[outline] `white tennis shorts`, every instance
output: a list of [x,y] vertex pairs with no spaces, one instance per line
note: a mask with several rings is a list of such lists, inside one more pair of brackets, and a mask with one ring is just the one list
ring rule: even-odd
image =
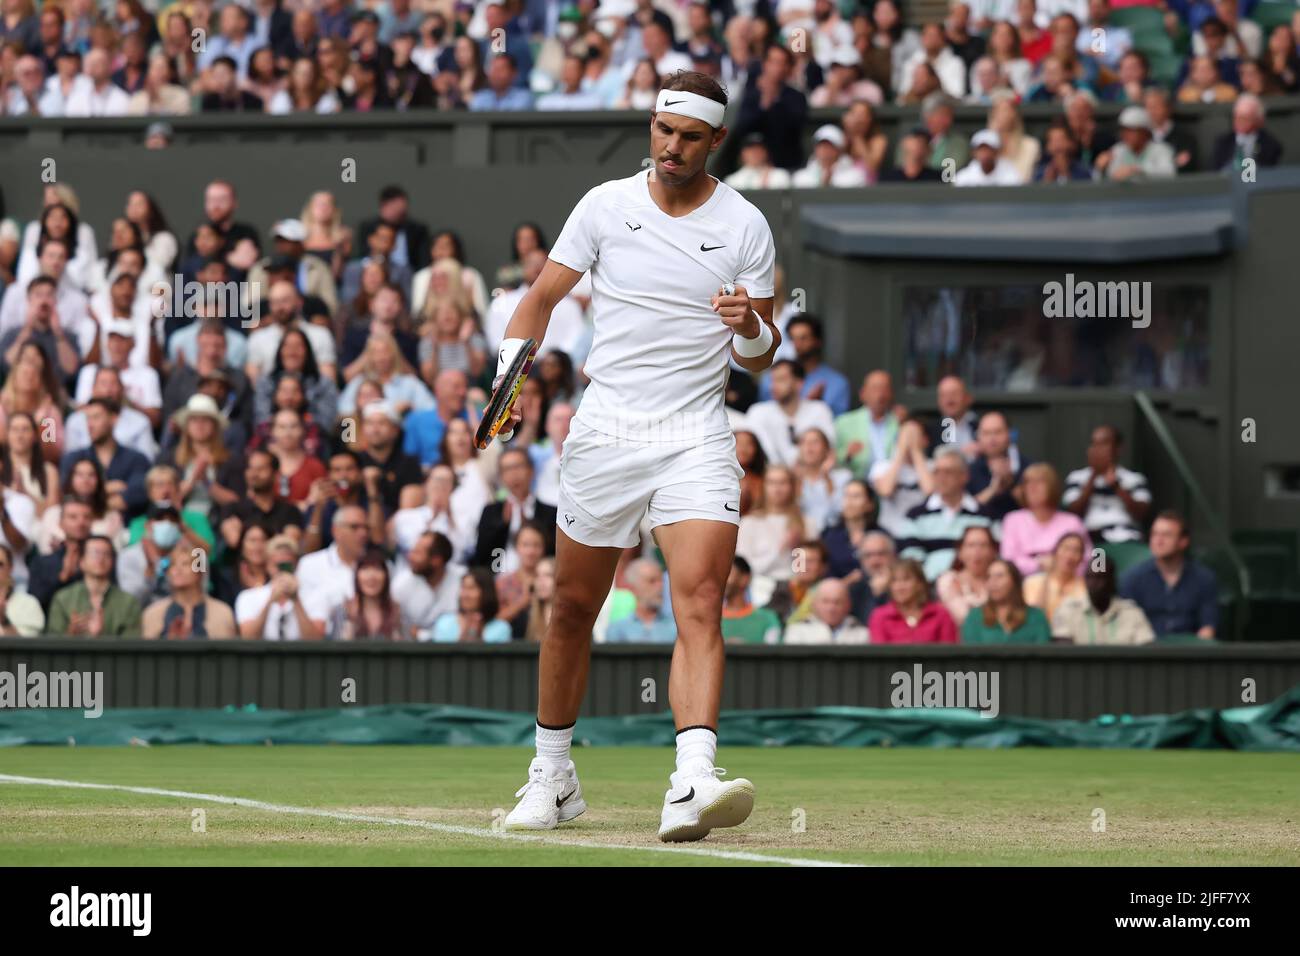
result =
[[739,524],[740,479],[744,473],[736,457],[734,436],[730,433],[695,443],[628,443],[589,428],[575,418],[562,449],[556,524],[566,535],[587,546],[628,548],[638,545],[641,524],[648,514],[650,528],[687,519],[707,519]]

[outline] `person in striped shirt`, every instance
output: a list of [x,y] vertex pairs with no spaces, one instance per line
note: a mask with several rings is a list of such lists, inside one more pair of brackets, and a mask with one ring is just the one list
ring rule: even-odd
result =
[[1120,466],[1119,461],[1123,440],[1120,432],[1114,425],[1100,425],[1093,430],[1087,452],[1087,466],[1068,473],[1062,503],[1066,509],[1081,517],[1090,537],[1108,542],[1141,541],[1144,537],[1141,527],[1150,509],[1151,497],[1145,476]]
[[965,491],[969,467],[960,451],[950,446],[945,446],[936,454],[932,472],[935,490],[924,503],[915,507],[909,512],[900,544],[900,557],[921,560],[928,580],[933,581],[951,566],[957,543],[966,529],[972,526],[989,527],[991,522],[973,496]]

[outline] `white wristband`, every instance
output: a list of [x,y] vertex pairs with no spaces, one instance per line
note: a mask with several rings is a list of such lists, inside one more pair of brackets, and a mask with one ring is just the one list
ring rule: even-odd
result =
[[755,338],[746,338],[737,333],[733,335],[733,347],[739,356],[749,358],[756,358],[765,355],[770,348],[774,339],[771,328],[756,311],[752,312],[759,321],[759,335]]
[[526,340],[519,338],[508,338],[502,340],[498,354],[497,377],[503,376],[507,371]]

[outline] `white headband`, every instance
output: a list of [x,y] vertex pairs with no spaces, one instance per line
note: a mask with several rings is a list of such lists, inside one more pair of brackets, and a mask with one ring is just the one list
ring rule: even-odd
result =
[[660,90],[656,103],[656,112],[665,112],[677,114],[701,120],[716,130],[722,126],[725,109],[724,105],[716,101],[694,93],[683,91]]

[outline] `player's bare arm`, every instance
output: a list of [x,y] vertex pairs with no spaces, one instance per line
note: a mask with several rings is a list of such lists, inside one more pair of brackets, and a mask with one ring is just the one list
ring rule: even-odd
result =
[[754,357],[748,357],[738,352],[733,342],[732,353],[734,361],[749,372],[761,372],[770,367],[782,340],[773,320],[774,298],[751,299],[743,286],[736,286],[733,295],[717,294],[710,303],[725,325],[732,329],[734,334],[746,339],[757,339],[760,334],[760,321],[767,326],[772,336],[772,343],[764,354]]
[[[516,308],[506,329],[498,359],[498,373],[513,360],[514,354],[526,340],[532,339],[540,343],[544,338],[553,310],[571,291],[583,275],[575,270],[548,259],[536,282],[530,287]],[[516,404],[511,410],[504,434],[509,434],[522,419],[522,412]]]

